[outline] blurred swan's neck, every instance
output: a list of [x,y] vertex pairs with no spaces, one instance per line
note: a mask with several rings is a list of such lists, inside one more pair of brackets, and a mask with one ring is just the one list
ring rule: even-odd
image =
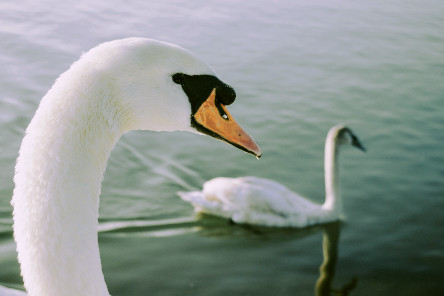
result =
[[336,135],[329,133],[325,144],[324,161],[325,184],[326,196],[325,202],[322,207],[327,210],[333,210],[339,212],[341,211],[341,201],[339,189],[339,180],[338,151],[338,147],[336,139]]
[[17,251],[25,286],[30,296],[83,295],[109,295],[102,272],[97,236],[98,224],[99,198],[103,176],[108,158],[113,147],[123,132],[122,124],[112,102],[97,102],[95,96],[86,97],[84,93],[71,89],[63,89],[62,93],[56,88],[49,91],[42,101],[28,128],[21,146],[14,179],[16,185],[12,202],[14,209],[14,236],[17,243]]

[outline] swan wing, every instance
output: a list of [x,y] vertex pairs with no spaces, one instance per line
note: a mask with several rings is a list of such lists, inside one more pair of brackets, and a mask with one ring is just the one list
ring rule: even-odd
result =
[[205,183],[203,187],[203,191],[183,192],[179,193],[183,200],[190,202],[195,208],[196,212],[201,212],[229,218],[238,223],[245,223],[272,226],[286,226],[301,227],[307,225],[307,213],[314,213],[320,206],[295,193],[279,183],[271,180],[255,177],[225,178],[222,177],[213,179]]
[[192,204],[196,212],[200,212],[227,218],[231,218],[230,210],[226,208],[224,204],[218,200],[213,200],[209,199],[204,195],[202,191],[193,191],[189,192],[180,192],[176,193],[184,200]]
[[237,179],[242,185],[242,194],[249,197],[249,204],[259,206],[265,210],[288,215],[311,211],[320,207],[319,205],[302,196],[283,185],[275,181],[267,179],[255,177],[242,177]]

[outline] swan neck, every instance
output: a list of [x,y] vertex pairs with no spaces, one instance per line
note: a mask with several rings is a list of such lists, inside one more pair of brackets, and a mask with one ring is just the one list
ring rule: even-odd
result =
[[79,96],[78,92],[65,90],[62,94],[53,89],[43,99],[33,119],[28,127],[20,149],[14,180],[16,185],[12,201],[14,208],[14,236],[17,244],[18,258],[20,263],[25,286],[29,295],[37,296],[68,295],[109,295],[102,272],[98,242],[98,216],[101,185],[108,158],[114,145],[123,133],[118,114],[108,105],[91,101],[93,97]]
[[335,137],[328,135],[325,146],[324,163],[325,182],[326,198],[325,202],[323,206],[325,209],[338,211],[339,213],[341,210],[341,204],[339,188],[339,168],[338,164],[339,148]]

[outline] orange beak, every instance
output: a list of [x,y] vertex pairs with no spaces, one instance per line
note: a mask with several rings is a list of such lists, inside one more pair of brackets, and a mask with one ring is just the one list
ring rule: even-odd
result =
[[260,158],[262,154],[260,147],[256,143],[236,122],[231,116],[225,106],[225,105],[216,102],[216,89],[213,90],[207,100],[202,104],[194,115],[194,119],[199,125],[208,130],[218,138],[231,144],[238,148],[254,155],[258,158]]

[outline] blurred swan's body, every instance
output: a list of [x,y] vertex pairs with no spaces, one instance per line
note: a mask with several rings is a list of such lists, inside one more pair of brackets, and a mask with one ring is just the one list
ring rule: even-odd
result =
[[30,296],[84,296],[109,295],[102,272],[97,235],[99,198],[103,176],[111,150],[123,133],[135,129],[159,131],[169,131],[180,130],[207,134],[230,143],[259,157],[261,153],[259,147],[232,119],[225,106],[234,102],[235,92],[231,87],[220,81],[206,64],[189,52],[175,45],[142,38],[129,38],[105,43],[92,49],[60,76],[42,100],[36,113],[28,127],[21,145],[14,178],[15,186],[12,202],[13,207],[14,233],[25,288]]
[[178,192],[182,199],[189,202],[194,206],[196,211],[228,218],[235,222],[268,226],[291,227],[305,227],[310,225],[338,220],[341,212],[341,200],[339,192],[338,167],[338,156],[339,148],[343,145],[352,145],[364,151],[364,148],[350,129],[341,125],[330,128],[325,145],[325,177],[326,199],[323,205],[315,203],[301,196],[275,181],[254,177],[226,178],[215,178],[203,184],[203,191],[185,192]]

